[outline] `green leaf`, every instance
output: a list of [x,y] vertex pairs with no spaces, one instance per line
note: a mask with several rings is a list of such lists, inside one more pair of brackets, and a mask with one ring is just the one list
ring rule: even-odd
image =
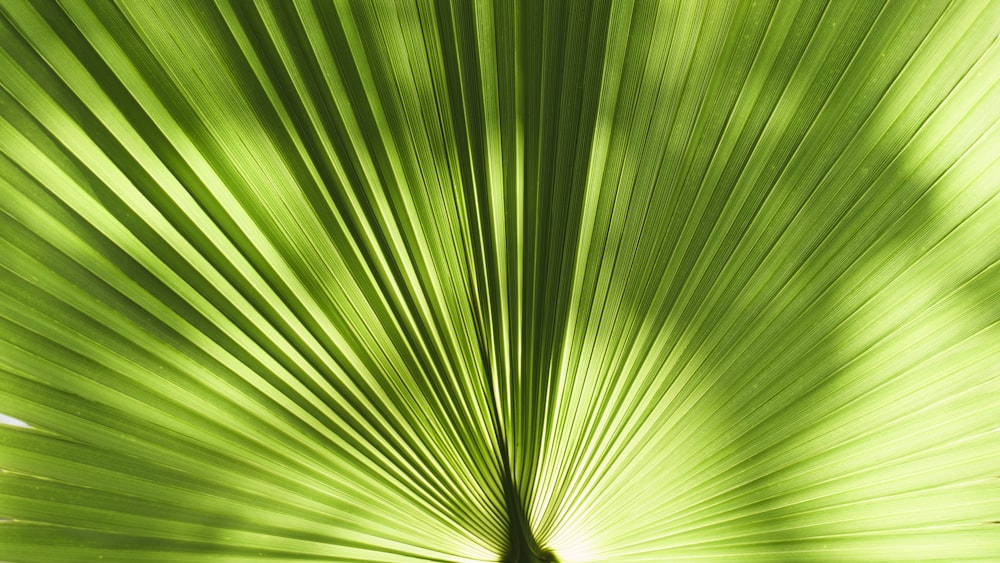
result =
[[983,0],[941,2],[394,0],[8,0],[0,4],[0,555],[2,561],[525,561],[992,561],[1000,551],[1000,112],[1000,3]]

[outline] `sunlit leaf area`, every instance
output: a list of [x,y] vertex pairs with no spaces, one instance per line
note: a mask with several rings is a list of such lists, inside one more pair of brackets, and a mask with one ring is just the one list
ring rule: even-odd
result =
[[7,563],[478,562],[561,563],[1000,561],[1000,1],[984,0],[0,0],[0,561]]

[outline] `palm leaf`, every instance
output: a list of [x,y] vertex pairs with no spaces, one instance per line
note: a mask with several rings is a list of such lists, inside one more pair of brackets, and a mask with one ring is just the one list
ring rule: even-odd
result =
[[0,5],[0,559],[6,561],[538,561],[990,561],[1000,552],[1000,257],[1000,3],[981,0],[927,2],[602,0],[594,2],[470,1],[11,0]]

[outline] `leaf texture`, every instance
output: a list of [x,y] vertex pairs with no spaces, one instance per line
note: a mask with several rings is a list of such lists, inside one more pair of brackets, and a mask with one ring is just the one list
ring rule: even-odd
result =
[[1000,3],[985,1],[517,0],[9,0],[0,6],[0,561],[240,562],[245,561],[622,561],[996,561],[1000,550],[1000,123]]

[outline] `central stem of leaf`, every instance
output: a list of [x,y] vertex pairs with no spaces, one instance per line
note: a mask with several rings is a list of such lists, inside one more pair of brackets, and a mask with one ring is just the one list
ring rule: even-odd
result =
[[515,486],[508,454],[504,451],[502,455],[503,468],[502,483],[508,520],[508,534],[507,549],[502,558],[501,563],[558,563],[558,560],[550,550],[542,549],[537,543],[531,530],[521,497]]

